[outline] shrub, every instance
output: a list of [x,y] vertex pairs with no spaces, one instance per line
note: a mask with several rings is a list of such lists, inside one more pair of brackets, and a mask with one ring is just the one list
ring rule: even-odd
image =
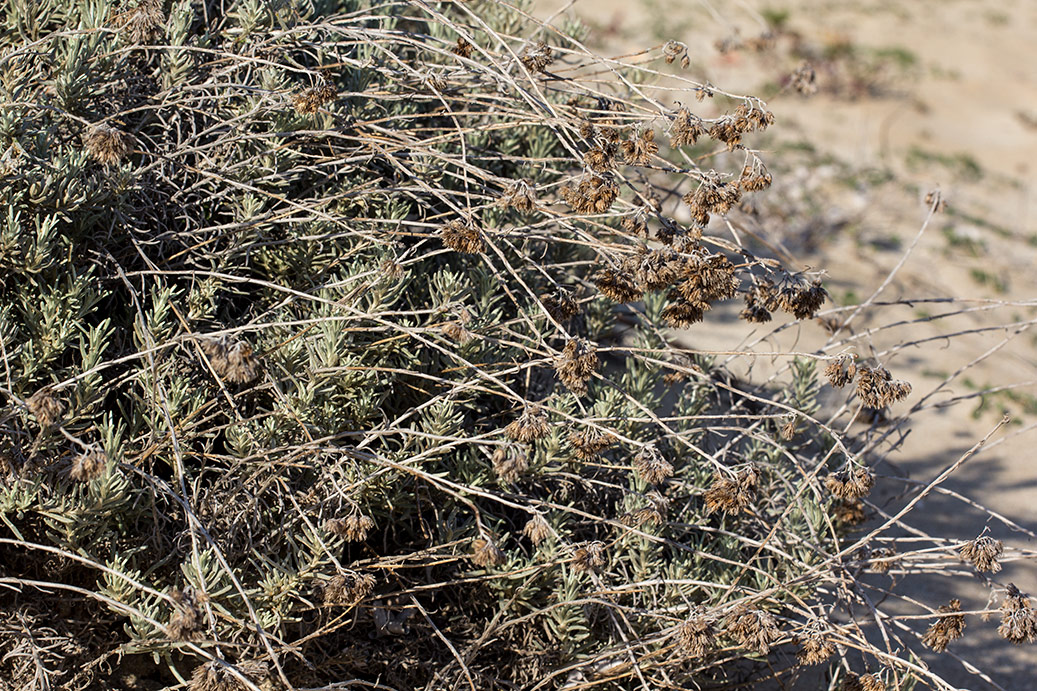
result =
[[[578,26],[561,32],[506,4],[239,0],[233,3],[61,0],[36,7],[13,2],[4,21],[0,126],[4,166],[0,312],[7,405],[2,442],[3,666],[19,688],[112,688],[177,684],[191,688],[657,688],[783,675],[867,649],[891,679],[935,678],[915,663],[871,648],[846,616],[879,531],[846,547],[845,529],[860,519],[872,480],[867,443],[817,418],[818,364],[869,405],[886,406],[911,391],[878,364],[819,353],[794,357],[785,383],[759,386],[737,380],[711,358],[676,345],[670,330],[700,322],[720,302],[744,299],[743,319],[762,324],[778,312],[809,320],[827,298],[821,277],[756,256],[718,219],[772,178],[745,140],[774,120],[764,102],[685,81],[700,96],[730,102],[729,113],[710,119],[662,105],[639,85],[645,76],[686,62],[680,43],[655,49],[653,69],[593,57],[580,47]],[[941,607],[927,638],[945,646],[965,621]],[[680,196],[693,222],[677,222],[671,199]]]

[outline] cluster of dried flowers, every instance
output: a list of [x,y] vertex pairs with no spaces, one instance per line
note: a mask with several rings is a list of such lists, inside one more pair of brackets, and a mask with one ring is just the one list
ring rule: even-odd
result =
[[852,355],[842,355],[832,360],[826,367],[824,373],[829,382],[838,389],[856,379],[856,392],[865,405],[871,408],[879,409],[906,398],[911,393],[912,387],[907,381],[893,379],[889,371],[882,367],[872,367],[865,365],[859,365]]

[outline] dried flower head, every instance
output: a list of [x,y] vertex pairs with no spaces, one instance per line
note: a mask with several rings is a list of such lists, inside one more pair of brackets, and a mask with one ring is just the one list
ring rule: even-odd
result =
[[705,226],[709,221],[711,213],[726,214],[739,200],[741,196],[741,188],[737,182],[729,183],[722,180],[716,172],[711,171],[705,175],[697,188],[683,196],[683,200],[690,208],[691,214],[696,223]]
[[165,20],[162,0],[139,0],[135,7],[122,14],[117,20],[118,25],[122,33],[133,43],[137,44],[145,42]]
[[538,545],[551,536],[551,529],[545,518],[540,513],[535,513],[527,522],[523,529],[523,533],[531,540],[534,545]]
[[605,173],[611,170],[615,167],[615,158],[618,151],[618,147],[616,143],[609,141],[603,137],[598,137],[598,143],[587,151],[584,155],[583,159],[585,164],[593,171],[599,173]]
[[817,93],[818,89],[816,78],[816,72],[812,65],[808,62],[804,62],[789,76],[788,85],[802,95],[809,96]]
[[559,379],[569,390],[578,395],[584,395],[588,389],[587,382],[593,375],[599,364],[599,360],[592,345],[582,339],[572,339],[566,343],[560,356],[555,363],[556,373]]
[[364,574],[351,571],[337,574],[320,585],[321,595],[321,600],[324,605],[352,606],[357,604],[370,594],[376,583],[375,578],[369,574]]
[[645,206],[635,208],[633,215],[624,217],[622,223],[622,227],[627,231],[639,238],[646,238],[648,235],[648,219],[649,207]]
[[516,482],[528,469],[529,465],[527,456],[522,450],[509,445],[505,447],[498,447],[492,455],[491,460],[495,473],[501,482],[509,484]]
[[1037,611],[1031,606],[1029,598],[1024,596],[1012,583],[1007,586],[1008,591],[1001,608],[1002,619],[998,632],[1002,637],[1014,643],[1034,642],[1037,638]]
[[1003,542],[986,535],[982,535],[965,543],[959,549],[959,553],[962,558],[972,563],[978,571],[996,573],[1002,569],[999,560],[1003,553]]
[[520,60],[525,67],[532,72],[536,73],[543,72],[554,60],[552,48],[540,39],[536,44],[525,46],[519,57]]
[[786,312],[792,314],[798,319],[812,318],[817,311],[822,307],[828,296],[827,292],[823,286],[821,279],[814,279],[808,283],[798,277],[788,277],[776,295],[777,304]]
[[854,526],[860,524],[866,519],[865,508],[863,502],[859,500],[839,500],[832,503],[831,510],[831,514],[834,520],[847,526]]
[[684,268],[684,261],[679,253],[668,247],[653,250],[641,245],[636,253],[629,255],[622,260],[620,267],[621,273],[632,278],[639,290],[646,292],[666,289],[680,278]]
[[605,547],[603,543],[599,541],[594,541],[587,544],[576,549],[573,555],[572,563],[574,570],[584,572],[598,572],[606,565],[606,556]]
[[344,519],[330,519],[325,524],[325,529],[334,534],[351,542],[361,542],[367,539],[368,534],[375,526],[373,519],[365,515],[355,511]]
[[458,252],[470,254],[477,254],[485,251],[485,243],[479,229],[475,225],[457,220],[453,220],[442,227],[439,232],[439,237],[446,246]]
[[654,444],[649,444],[641,448],[633,460],[633,468],[642,479],[648,484],[657,485],[673,475],[673,467],[661,454]]
[[863,467],[854,466],[832,474],[825,479],[825,485],[833,495],[841,499],[848,500],[858,499],[869,494],[874,484],[874,478],[870,471]]
[[475,565],[484,568],[497,566],[504,562],[505,556],[492,540],[483,538],[478,538],[472,541],[472,553],[470,558]]
[[592,460],[596,458],[616,440],[611,434],[604,433],[596,429],[588,428],[569,434],[569,440],[577,457],[582,460]]
[[843,354],[831,361],[824,369],[824,375],[834,387],[840,388],[852,381],[856,377],[857,371],[857,367],[854,356],[847,354]]
[[652,156],[658,152],[659,148],[655,141],[655,132],[649,128],[638,135],[633,136],[629,139],[623,141],[621,145],[627,163],[640,166],[648,165]]
[[107,463],[108,459],[105,453],[99,449],[93,449],[78,455],[74,461],[69,471],[69,476],[74,480],[80,482],[89,482],[100,476],[103,472]]
[[42,387],[26,400],[26,405],[29,411],[35,418],[42,429],[46,429],[57,423],[65,413],[65,404],[55,396],[53,390],[49,387]]
[[174,589],[169,593],[175,604],[167,627],[171,639],[180,641],[193,640],[198,637],[205,624],[205,618],[202,606],[206,599],[205,594],[197,592],[194,588],[187,586],[182,590]]
[[553,294],[547,293],[540,295],[540,300],[544,307],[552,317],[559,321],[570,318],[580,312],[579,304],[569,291],[560,288]]
[[813,665],[826,661],[835,651],[835,645],[831,637],[832,626],[824,619],[814,617],[806,622],[802,631],[797,637],[801,647],[798,653],[798,657],[800,665]]
[[923,202],[929,207],[938,212],[946,209],[946,202],[943,198],[940,189],[934,189],[927,192]]
[[701,301],[693,301],[686,298],[678,290],[672,290],[668,295],[669,302],[661,313],[663,319],[671,328],[684,329],[703,320],[705,311],[712,307],[709,303]]
[[440,328],[441,332],[453,341],[461,345],[466,344],[472,340],[474,336],[463,324],[458,321],[444,323]]
[[107,125],[102,124],[91,128],[85,138],[84,147],[91,158],[106,166],[117,164],[130,153],[129,137],[123,132]]
[[507,425],[504,430],[505,435],[514,440],[524,443],[529,443],[547,435],[549,431],[547,416],[539,406],[527,406],[518,418]]
[[470,58],[472,54],[473,46],[471,43],[462,37],[458,37],[456,41],[455,47],[451,49],[451,52],[463,58]]
[[894,380],[887,369],[880,367],[869,367],[861,365],[858,369],[856,392],[867,407],[879,409],[905,398],[910,394],[912,387],[908,382],[900,380]]
[[868,566],[871,570],[881,573],[887,573],[892,567],[897,560],[897,551],[892,547],[873,549],[868,556],[869,563]]
[[201,340],[200,345],[216,374],[225,380],[233,384],[246,384],[256,379],[259,374],[259,365],[251,346],[243,341],[233,340],[226,334],[217,338],[208,338]]
[[670,130],[671,142],[671,146],[676,147],[691,145],[695,144],[700,136],[704,135],[705,131],[701,120],[690,113],[687,109],[682,107],[677,112]]
[[751,467],[741,471],[734,479],[719,472],[714,474],[713,481],[705,496],[707,510],[710,514],[719,510],[730,513],[747,512],[754,497],[758,476],[758,472],[755,468]]
[[786,441],[791,441],[796,435],[798,431],[799,416],[795,413],[788,413],[781,417],[782,423],[779,429],[779,436]]
[[779,639],[780,633],[777,622],[771,614],[763,610],[741,607],[733,613],[727,623],[726,633],[736,639],[743,648],[755,651],[762,655],[766,655],[770,650],[771,645]]
[[609,268],[598,271],[591,278],[601,293],[610,299],[618,303],[626,303],[638,301],[643,298],[643,292],[628,276],[617,270]]
[[612,175],[608,174],[600,175],[584,175],[575,186],[568,184],[561,187],[560,192],[562,197],[577,214],[600,214],[609,210],[619,194],[619,187]]
[[843,686],[843,691],[885,691],[886,686],[877,675],[873,674],[858,675],[854,673],[849,672]]
[[677,641],[678,649],[682,655],[691,658],[698,658],[703,656],[707,650],[714,645],[716,637],[714,624],[703,607],[694,606],[687,619],[677,627]]
[[503,193],[497,203],[506,208],[513,208],[524,213],[532,213],[537,207],[535,186],[529,179],[520,179],[513,182]]
[[960,600],[952,599],[948,604],[938,608],[938,612],[942,615],[934,622],[929,627],[922,639],[922,643],[936,652],[942,652],[946,649],[949,642],[962,636],[966,623],[964,615],[955,613],[961,611]]
[[311,115],[318,112],[322,107],[336,99],[338,95],[336,89],[330,83],[324,82],[319,85],[308,88],[292,96],[293,105],[298,114]]

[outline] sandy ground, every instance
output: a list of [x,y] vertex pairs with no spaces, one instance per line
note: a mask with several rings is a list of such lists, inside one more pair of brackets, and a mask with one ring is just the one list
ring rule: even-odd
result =
[[[718,39],[752,39],[766,28],[761,12],[776,20],[776,6],[786,13],[783,27],[819,54],[849,54],[862,65],[880,64],[878,71],[859,70],[852,79],[839,67],[817,71],[821,93],[808,99],[786,93],[767,100],[776,117],[771,158],[792,162],[767,193],[794,210],[779,229],[768,228],[768,239],[784,247],[804,265],[827,269],[834,304],[852,304],[867,298],[893,273],[878,301],[920,300],[859,317],[852,325],[856,334],[901,320],[905,323],[876,331],[862,340],[858,353],[877,356],[893,373],[915,385],[911,398],[890,411],[895,418],[918,406],[903,443],[889,458],[888,472],[928,482],[992,429],[1005,411],[1013,420],[943,485],[1037,533],[1037,193],[1037,6],[1033,0],[976,1],[918,0],[914,2],[790,0],[780,5],[756,0],[708,3],[669,0],[588,0],[576,4],[537,0],[535,14],[575,13],[592,26],[587,43],[605,54],[621,55],[675,39],[687,43],[692,63],[685,74],[735,93],[756,94],[781,81],[798,63],[787,56],[788,39],[780,39],[773,52],[759,54],[747,49],[721,53],[714,45]],[[1036,689],[1037,645],[1014,647],[996,637],[996,622],[972,618],[964,638],[951,644],[950,651],[988,672],[993,685],[977,678],[951,657],[919,652],[945,679],[963,689]],[[1037,540],[944,493],[925,499],[912,519],[922,530],[954,540],[972,539],[986,526],[1008,549],[1037,550]],[[913,598],[934,607],[958,596],[967,610],[984,608],[991,587],[970,576],[923,577],[894,576]],[[682,336],[694,348],[730,350],[759,336],[722,310]],[[806,352],[823,344],[829,335],[811,324],[754,346],[760,353],[789,345]],[[1037,561],[1011,562],[994,579],[1037,595]],[[938,187],[948,206],[919,233],[927,214],[924,193]],[[978,390],[1006,386],[979,410]],[[752,367],[765,369],[774,365],[761,358]],[[919,321],[949,312],[961,312],[950,317]],[[921,302],[954,297],[957,302]]]

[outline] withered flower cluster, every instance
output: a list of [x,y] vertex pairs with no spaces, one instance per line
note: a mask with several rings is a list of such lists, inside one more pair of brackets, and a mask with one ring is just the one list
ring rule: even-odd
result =
[[534,545],[538,545],[548,538],[551,534],[550,527],[545,518],[539,513],[535,513],[527,522],[524,527],[522,532],[529,538]]
[[692,114],[688,109],[681,107],[677,112],[670,130],[670,140],[671,146],[675,147],[693,145],[697,142],[698,138],[705,134],[705,129],[703,125],[702,120]]
[[575,186],[566,183],[560,190],[560,194],[576,213],[583,214],[598,214],[607,212],[619,195],[619,187],[614,178],[608,174],[582,176]]
[[194,588],[187,586],[182,590],[174,589],[169,593],[174,602],[174,611],[167,626],[170,636],[173,640],[186,641],[198,638],[205,624],[205,618],[202,606],[205,600],[204,594],[198,593]]
[[952,599],[948,605],[940,606],[937,611],[942,615],[931,624],[922,639],[922,643],[936,652],[941,652],[945,651],[949,642],[962,636],[966,625],[965,616],[961,614],[954,614],[961,611],[960,599]]
[[78,455],[74,461],[69,471],[69,476],[74,480],[81,482],[88,482],[100,476],[103,472],[108,460],[107,456],[102,450],[94,448]]
[[704,226],[709,222],[711,213],[724,215],[738,202],[741,196],[741,189],[737,181],[730,183],[723,181],[715,171],[709,171],[704,176],[697,188],[683,196],[683,200],[690,208],[692,217],[697,224]]
[[106,166],[117,164],[130,153],[130,139],[124,132],[104,124],[92,127],[86,136],[84,142],[84,147],[91,158]]
[[776,619],[769,613],[763,610],[744,607],[740,607],[731,616],[727,622],[725,632],[737,640],[742,647],[748,650],[753,650],[762,655],[766,655],[770,651],[770,647],[780,638],[780,631]]
[[375,586],[376,581],[372,575],[350,571],[337,574],[320,585],[320,601],[327,606],[352,606],[357,604],[369,595]]
[[336,89],[328,82],[321,83],[323,84],[308,88],[292,96],[293,106],[298,113],[306,115],[310,115],[318,112],[320,108],[335,100],[338,95]]
[[816,94],[818,90],[816,71],[811,64],[807,62],[803,62],[790,76],[788,82],[788,86],[804,96],[808,96]]
[[520,54],[519,58],[523,65],[530,71],[536,73],[543,72],[554,60],[553,52],[551,47],[547,45],[544,41],[540,40],[535,45],[527,45]]
[[850,382],[853,381],[857,374],[857,367],[855,358],[851,355],[845,354],[839,356],[830,362],[824,369],[824,375],[832,385],[837,388],[841,388]]
[[162,0],[140,0],[135,7],[127,11],[115,20],[120,29],[131,42],[137,44],[146,42],[165,20]]
[[457,37],[456,44],[451,50],[452,53],[464,58],[470,58],[472,54],[473,46],[471,43],[462,37]]
[[889,371],[881,367],[871,367],[860,365],[858,369],[856,392],[867,407],[878,409],[883,408],[908,396],[913,388],[907,381],[893,379]]
[[555,293],[544,293],[539,296],[539,300],[550,315],[558,321],[562,321],[576,315],[580,312],[579,304],[569,291],[563,288],[559,288]]
[[621,143],[622,148],[625,160],[632,165],[644,166],[649,164],[652,155],[656,154],[659,150],[659,146],[654,142],[655,134],[653,130],[649,129],[637,135],[635,135]]
[[679,625],[677,631],[677,644],[679,652],[689,658],[700,658],[715,644],[716,634],[714,624],[704,608],[700,606],[693,607],[686,620]]
[[1001,570],[1000,558],[1003,553],[1003,542],[986,535],[982,535],[965,543],[959,549],[959,553],[962,558],[972,563],[978,571],[996,573]]
[[592,345],[582,339],[571,339],[566,344],[560,356],[555,363],[556,373],[559,379],[569,390],[578,395],[586,394],[588,389],[587,383],[596,370],[599,364],[599,360]]
[[858,675],[849,671],[843,686],[843,691],[886,691],[886,686],[876,674],[872,674]]
[[690,64],[690,58],[687,52],[687,45],[681,42],[674,40],[669,40],[663,46],[662,50],[665,62],[670,65],[679,58],[682,69],[686,69]]
[[256,379],[260,372],[258,360],[255,356],[251,345],[243,341],[233,339],[226,334],[217,338],[207,338],[200,341],[200,346],[216,374],[225,380],[233,384],[246,384]]
[[[223,666],[214,661],[197,666],[194,670],[187,688],[188,691],[248,691],[253,687],[247,685],[227,666]],[[264,661],[252,660],[237,663],[234,667],[238,673],[259,688],[270,688],[270,670]]]
[[801,665],[813,665],[826,661],[835,651],[835,644],[831,637],[832,627],[826,620],[816,617],[807,621],[797,638],[801,647],[797,655]]
[[479,229],[473,224],[454,219],[442,227],[439,232],[439,237],[446,246],[460,253],[477,254],[485,251],[485,242]]
[[492,455],[491,460],[495,473],[501,482],[509,484],[516,482],[528,469],[529,465],[526,453],[520,449],[508,446],[497,448]]
[[614,443],[615,439],[613,435],[604,433],[594,428],[589,427],[569,434],[569,441],[577,458],[581,460],[592,460],[598,458],[602,452]]
[[58,422],[65,412],[65,404],[55,396],[53,390],[49,387],[42,387],[26,400],[27,409],[35,418],[41,429],[48,429]]
[[664,481],[673,475],[674,470],[672,464],[666,460],[654,444],[647,444],[635,456],[633,460],[633,467],[637,474],[649,484],[656,485]]
[[610,299],[618,303],[626,303],[638,301],[643,297],[643,291],[624,273],[611,268],[606,268],[595,273],[591,278],[600,292]]
[[471,559],[474,564],[483,568],[497,566],[504,562],[505,558],[503,551],[499,549],[493,541],[487,538],[478,538],[473,540],[471,546],[472,550]]
[[329,532],[350,542],[360,542],[365,541],[370,531],[375,527],[374,521],[368,516],[358,512],[354,512],[343,519],[336,518],[325,521],[325,529]]
[[537,208],[535,187],[531,181],[527,179],[514,180],[499,198],[498,203],[505,208],[513,208],[524,213],[531,213]]
[[851,466],[851,467],[829,475],[824,481],[825,485],[833,495],[841,499],[848,500],[858,499],[869,494],[874,484],[874,477],[868,469],[860,466]]
[[547,435],[549,428],[546,415],[539,406],[527,406],[519,417],[504,428],[505,435],[514,440],[523,443],[529,443]]
[[606,560],[607,556],[604,543],[597,541],[593,541],[576,549],[573,554],[572,565],[574,570],[582,572],[599,572],[606,564]]
[[1007,588],[1008,592],[1001,608],[1002,618],[998,631],[1002,637],[1014,643],[1034,642],[1037,638],[1037,612],[1031,604],[1029,598],[1022,595],[1016,586],[1009,584]]
[[740,472],[733,478],[719,472],[714,473],[713,482],[704,497],[708,513],[719,511],[732,513],[747,512],[755,494],[755,489],[759,475],[755,467],[750,466]]

